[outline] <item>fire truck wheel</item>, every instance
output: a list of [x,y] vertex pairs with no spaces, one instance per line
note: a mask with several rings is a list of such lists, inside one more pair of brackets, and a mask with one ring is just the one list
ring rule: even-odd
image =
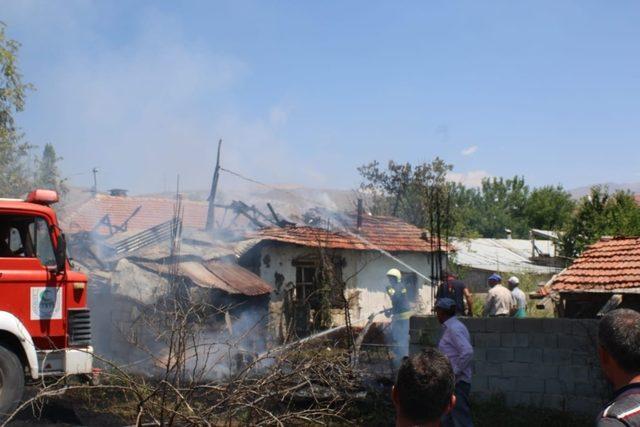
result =
[[24,369],[16,354],[0,344],[0,420],[6,415],[11,413],[17,407],[21,400],[23,395],[25,378],[24,375]]

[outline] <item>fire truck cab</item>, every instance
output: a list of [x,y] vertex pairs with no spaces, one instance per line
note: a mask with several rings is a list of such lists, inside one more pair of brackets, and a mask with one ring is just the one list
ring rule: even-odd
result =
[[57,376],[92,373],[92,356],[90,314],[87,305],[87,278],[84,274],[72,271],[66,252],[65,237],[58,225],[56,215],[50,205],[58,201],[58,196],[54,190],[34,190],[24,199],[0,199],[0,417],[15,408],[22,398],[25,382],[29,378],[34,380],[47,376]]

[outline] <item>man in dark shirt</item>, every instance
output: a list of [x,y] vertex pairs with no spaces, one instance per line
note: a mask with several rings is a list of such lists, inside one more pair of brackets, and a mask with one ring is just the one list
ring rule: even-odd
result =
[[[456,302],[456,315],[461,316],[467,315],[471,317],[473,314],[473,298],[471,293],[463,282],[456,277],[453,273],[449,272],[442,273],[443,281],[438,290],[436,296],[437,299],[446,298],[450,298]],[[465,310],[465,299],[467,303],[467,310]]]
[[640,427],[640,313],[627,309],[618,309],[610,312],[603,317],[599,323],[598,340],[598,353],[602,369],[605,376],[611,383],[615,391],[613,399],[605,408],[597,418],[597,427],[611,427],[615,426]]

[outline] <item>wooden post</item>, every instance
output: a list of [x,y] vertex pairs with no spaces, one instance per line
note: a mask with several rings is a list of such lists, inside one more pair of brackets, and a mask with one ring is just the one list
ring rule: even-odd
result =
[[97,175],[98,171],[97,167],[95,167],[92,169],[93,177],[93,181],[92,194],[94,198],[96,196],[98,191],[97,188]]
[[216,165],[213,176],[211,188],[210,193],[208,200],[209,203],[208,208],[206,226],[206,231],[213,231],[214,227],[215,215],[215,206],[214,208],[220,169],[220,158],[222,139],[220,139],[218,145]]

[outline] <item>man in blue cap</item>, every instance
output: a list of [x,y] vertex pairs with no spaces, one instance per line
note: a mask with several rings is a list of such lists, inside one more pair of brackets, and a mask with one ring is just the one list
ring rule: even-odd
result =
[[488,279],[488,286],[490,287],[484,307],[483,316],[496,317],[505,317],[510,316],[511,311],[514,306],[513,297],[510,291],[501,284],[501,276],[494,272]]
[[473,351],[469,332],[465,325],[456,318],[456,302],[449,298],[439,298],[435,304],[436,315],[443,328],[443,333],[437,347],[450,360],[455,376],[455,390],[456,404],[452,411],[443,417],[442,422],[443,427],[473,427],[469,400],[471,384]]

